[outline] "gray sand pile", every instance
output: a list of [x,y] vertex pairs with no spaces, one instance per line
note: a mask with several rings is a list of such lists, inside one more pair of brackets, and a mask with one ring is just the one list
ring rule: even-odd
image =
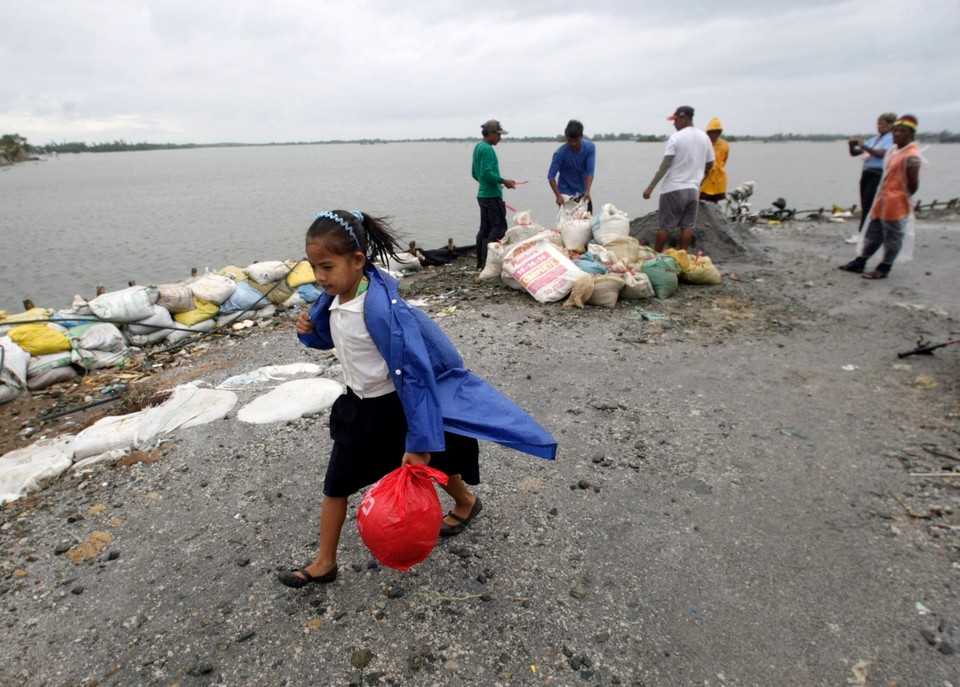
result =
[[[719,206],[715,204],[701,202],[694,234],[693,251],[701,251],[715,262],[720,263],[751,257],[757,257],[758,249],[758,239],[747,226],[727,220]],[[658,212],[656,211],[630,221],[630,234],[647,245],[654,246],[659,222]],[[666,247],[677,247],[679,240],[679,230],[672,231]]]

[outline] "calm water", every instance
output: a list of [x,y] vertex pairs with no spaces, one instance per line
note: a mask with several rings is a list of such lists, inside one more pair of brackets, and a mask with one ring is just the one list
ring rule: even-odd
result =
[[[472,143],[397,143],[382,145],[329,145],[207,149],[68,155],[42,162],[22,164],[0,171],[0,232],[4,268],[0,274],[0,309],[18,312],[25,297],[47,307],[65,307],[76,293],[91,297],[100,283],[110,290],[125,287],[130,279],[142,284],[175,281],[189,276],[191,267],[218,269],[226,265],[302,256],[304,231],[318,210],[339,207],[392,215],[396,227],[424,248],[440,247],[450,236],[460,245],[473,243],[478,223],[475,183],[469,173]],[[849,157],[844,142],[826,143],[733,143],[728,167],[731,187],[750,179],[757,183],[753,207],[761,209],[780,196],[799,210],[835,205],[848,206],[858,202],[859,162]],[[597,175],[593,190],[595,207],[609,201],[635,218],[656,210],[656,196],[645,202],[640,193],[655,172],[663,153],[662,143],[599,142]],[[504,176],[531,182],[505,194],[507,202],[515,208],[532,210],[534,219],[547,227],[555,224],[556,210],[545,177],[555,143],[513,143],[506,139],[497,147]],[[960,145],[933,145],[924,153],[930,163],[922,174],[919,197],[926,202],[960,195]]]

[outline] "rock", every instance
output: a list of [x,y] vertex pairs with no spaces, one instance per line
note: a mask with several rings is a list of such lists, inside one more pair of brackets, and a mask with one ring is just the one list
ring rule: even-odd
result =
[[374,654],[369,648],[365,648],[353,652],[350,660],[352,665],[359,670],[363,670],[368,665],[372,659]]

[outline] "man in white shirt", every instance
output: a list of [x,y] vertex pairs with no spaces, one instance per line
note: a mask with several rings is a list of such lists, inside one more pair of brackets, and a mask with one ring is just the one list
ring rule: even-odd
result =
[[714,164],[715,156],[710,138],[703,132],[693,126],[694,109],[689,106],[681,106],[667,119],[673,122],[677,131],[668,140],[663,160],[654,178],[643,193],[643,199],[649,199],[655,186],[663,178],[663,184],[659,201],[659,221],[655,249],[658,253],[662,251],[668,239],[670,229],[680,228],[679,248],[684,251],[691,246],[699,205],[699,189],[702,181]]

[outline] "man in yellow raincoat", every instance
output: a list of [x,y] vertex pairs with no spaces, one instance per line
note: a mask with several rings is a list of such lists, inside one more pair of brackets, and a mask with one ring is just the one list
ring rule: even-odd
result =
[[722,125],[719,119],[715,117],[708,124],[706,132],[711,140],[716,158],[713,167],[705,178],[701,187],[700,199],[716,203],[725,199],[727,184],[727,173],[725,168],[729,153],[729,143],[721,137],[722,131]]

